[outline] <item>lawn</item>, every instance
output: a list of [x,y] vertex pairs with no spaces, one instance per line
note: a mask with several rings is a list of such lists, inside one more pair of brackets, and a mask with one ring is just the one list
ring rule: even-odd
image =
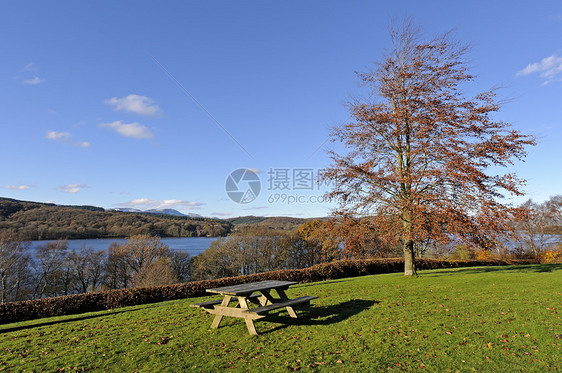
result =
[[225,317],[219,329],[209,330],[213,316],[188,305],[211,298],[194,298],[86,314],[38,320],[0,326],[0,371],[70,371],[165,372],[230,370],[235,371],[343,371],[347,372],[380,370],[453,372],[486,371],[529,371],[542,372],[562,370],[562,265],[530,265],[503,267],[485,267],[423,271],[418,278],[409,279],[397,274],[367,276],[294,286],[288,291],[288,296],[317,295],[310,308],[298,311],[300,318],[294,321],[283,311],[272,314],[268,321],[256,321],[259,336],[249,336],[244,321]]

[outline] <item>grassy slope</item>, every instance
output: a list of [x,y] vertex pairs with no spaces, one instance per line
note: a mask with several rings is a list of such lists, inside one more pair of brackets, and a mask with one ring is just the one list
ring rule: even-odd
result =
[[227,318],[218,330],[208,330],[213,316],[188,305],[204,298],[182,300],[82,315],[39,320],[0,326],[0,370],[15,371],[64,370],[155,371],[177,372],[190,370],[210,372],[227,368],[237,371],[288,371],[300,369],[310,371],[370,371],[380,369],[442,371],[549,371],[562,368],[562,265],[534,265],[530,266],[496,267],[426,271],[418,279],[407,279],[397,274],[371,276],[295,286],[289,291],[290,296],[319,295],[310,309],[300,311],[301,316],[295,323],[283,311],[273,315],[270,321],[256,321],[259,337],[248,336],[243,320]]

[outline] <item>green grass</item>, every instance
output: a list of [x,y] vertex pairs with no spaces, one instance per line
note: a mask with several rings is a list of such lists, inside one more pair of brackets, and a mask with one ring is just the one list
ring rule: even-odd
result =
[[419,278],[407,279],[398,274],[369,276],[293,286],[288,296],[313,295],[319,296],[309,309],[298,311],[301,317],[294,321],[283,311],[273,314],[269,321],[256,321],[259,337],[248,336],[244,321],[225,317],[219,329],[209,330],[213,316],[188,305],[208,298],[189,299],[88,314],[38,320],[0,326],[0,371],[53,371],[62,370],[170,372],[231,370],[236,371],[373,371],[377,370],[454,372],[487,371],[529,371],[544,372],[562,369],[562,265],[532,265],[505,267],[484,267],[450,270],[424,271]]

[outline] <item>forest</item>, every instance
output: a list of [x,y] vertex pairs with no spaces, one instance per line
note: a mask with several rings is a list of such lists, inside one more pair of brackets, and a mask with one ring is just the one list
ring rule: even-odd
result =
[[37,240],[78,239],[128,237],[139,234],[148,234],[163,237],[214,237],[227,235],[232,229],[233,224],[225,220],[202,218],[109,211],[99,207],[89,206],[61,206],[45,203],[21,201],[7,198],[0,198],[0,232],[17,235],[23,241]]

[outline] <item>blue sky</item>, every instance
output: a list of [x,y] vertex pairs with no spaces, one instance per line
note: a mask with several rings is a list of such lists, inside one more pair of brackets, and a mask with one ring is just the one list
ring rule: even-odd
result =
[[[325,151],[332,145],[325,143],[331,128],[349,118],[344,103],[352,96],[363,94],[355,75],[380,58],[389,43],[387,29],[390,20],[413,16],[429,36],[456,28],[456,38],[473,46],[470,58],[477,80],[471,87],[475,92],[502,85],[501,97],[510,100],[496,118],[513,124],[516,129],[535,135],[538,141],[524,163],[518,163],[511,169],[527,180],[526,195],[515,203],[530,198],[540,202],[561,192],[560,147],[562,136],[562,4],[558,1],[444,1],[298,1],[280,2],[248,1],[191,1],[159,2],[137,1],[53,2],[5,1],[0,4],[0,196],[25,200],[50,201],[60,204],[89,204],[103,207],[172,208],[205,216],[278,215],[307,217],[328,215],[329,204],[317,202],[323,188],[305,189],[294,175],[315,174],[330,163]],[[242,205],[231,200],[224,187],[229,173],[242,167],[256,170],[262,185],[257,199]],[[240,189],[250,185],[241,180]]]

